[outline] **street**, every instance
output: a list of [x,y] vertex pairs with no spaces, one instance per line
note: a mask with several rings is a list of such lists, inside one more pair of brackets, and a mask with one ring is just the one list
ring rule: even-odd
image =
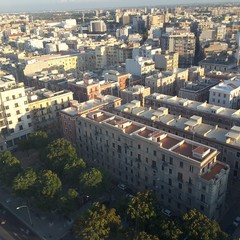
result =
[[35,240],[39,240],[40,238],[35,234],[25,225],[17,218],[11,213],[1,205],[0,206],[0,224],[1,222],[0,229],[0,240],[29,240],[27,239]]

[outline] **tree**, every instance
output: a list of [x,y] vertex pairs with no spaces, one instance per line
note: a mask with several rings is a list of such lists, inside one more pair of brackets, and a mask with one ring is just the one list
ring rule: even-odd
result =
[[42,131],[38,131],[30,133],[29,138],[29,142],[33,148],[37,149],[41,149],[46,147],[48,143],[49,140],[48,135],[46,132]]
[[153,196],[151,192],[145,191],[147,192],[138,192],[137,195],[132,198],[128,206],[127,213],[127,214],[130,218],[130,219],[134,221],[136,225],[136,229],[137,231],[139,226],[144,228],[144,226],[148,220],[155,217],[156,215],[156,210]]
[[176,223],[174,221],[170,220],[163,220],[158,227],[158,231],[160,236],[160,239],[176,240],[180,239],[180,238],[183,233]]
[[136,240],[159,240],[159,238],[157,236],[153,235],[151,235],[143,231],[141,232],[137,233],[139,234],[133,239]]
[[60,179],[58,178],[57,174],[54,173],[50,170],[45,170],[40,174],[39,179],[40,195],[41,195],[46,198],[53,198],[57,192],[61,189],[62,184]]
[[185,234],[187,235],[189,240],[196,240],[194,239],[203,240],[227,240],[228,238],[227,234],[221,231],[221,230],[217,222],[208,218],[208,217],[194,209],[192,210],[191,210],[185,214],[184,214],[183,218],[185,230]]
[[76,180],[77,179],[78,179],[80,175],[81,175],[83,171],[86,167],[86,164],[83,159],[77,158],[72,160],[64,166],[64,175],[67,182],[71,184],[78,184]]
[[111,231],[115,230],[116,227],[120,225],[121,221],[120,216],[117,215],[115,209],[110,209],[108,210],[105,205],[102,205],[97,202],[93,204],[93,208],[87,212],[86,216],[78,218],[75,224],[74,225],[74,234],[76,239],[87,240],[98,240],[109,239],[109,237],[111,233]]
[[0,178],[5,184],[10,185],[11,185],[13,180],[16,176],[17,174],[21,172],[21,165],[19,160],[13,156],[12,156],[11,152],[7,151],[4,152],[0,154]]
[[29,169],[19,174],[14,178],[13,183],[12,189],[18,194],[21,196],[31,196],[33,193],[33,189],[36,183],[37,179],[37,174],[31,169]]
[[58,199],[60,200],[59,203],[60,204],[59,209],[61,214],[68,214],[73,211],[76,210],[77,204],[77,199],[79,194],[78,193],[75,189],[71,188],[69,188],[67,192],[67,194],[65,194]]
[[50,143],[47,148],[47,158],[49,165],[51,168],[52,169],[58,173],[62,174],[64,168],[66,164],[74,160],[75,159],[77,159],[77,155],[76,150],[71,144],[70,142],[62,138],[60,139],[58,139]]
[[98,169],[94,168],[93,168],[88,171],[82,174],[80,178],[80,183],[86,190],[95,189],[102,183],[102,174]]

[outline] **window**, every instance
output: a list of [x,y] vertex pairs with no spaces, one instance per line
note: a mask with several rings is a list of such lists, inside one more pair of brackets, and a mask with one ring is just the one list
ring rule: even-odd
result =
[[21,118],[18,118],[18,122],[21,122]]
[[183,168],[183,162],[180,162],[180,167]]
[[30,115],[27,115],[27,119],[30,119]]
[[18,103],[15,103],[15,107],[19,107]]
[[188,193],[192,194],[190,193],[192,193],[192,188],[188,188]]
[[152,168],[156,168],[156,161],[152,161]]
[[19,127],[19,130],[23,130],[23,126],[21,124]]
[[183,181],[183,174],[179,172],[178,173],[178,179],[179,181]]
[[9,108],[9,106],[5,106],[5,110],[8,110]]
[[16,114],[19,115],[20,113],[19,109],[18,111],[17,109]]
[[141,145],[139,143],[138,145],[138,149],[141,149]]
[[6,97],[6,101],[9,101],[10,98],[8,97]]
[[9,125],[12,124],[12,121],[9,121],[8,123]]
[[193,166],[191,164],[189,168],[190,172],[193,172]]
[[201,201],[204,202],[205,202],[205,195],[203,194],[201,194]]
[[153,152],[154,157],[155,156],[157,155],[157,154],[155,150]]
[[169,159],[171,165],[173,165],[173,158],[171,156]]
[[12,95],[12,99],[15,99],[16,98],[15,95]]
[[172,185],[172,178],[171,180],[170,177],[168,182],[171,187]]
[[169,174],[172,174],[172,169],[169,169]]

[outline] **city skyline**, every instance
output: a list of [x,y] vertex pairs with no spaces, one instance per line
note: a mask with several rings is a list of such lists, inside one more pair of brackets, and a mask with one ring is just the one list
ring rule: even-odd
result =
[[[137,0],[131,1],[124,0],[120,2],[115,0],[116,1],[105,0],[101,1],[97,0],[53,0],[50,2],[46,0],[35,2],[28,0],[24,0],[20,2],[14,0],[10,2],[5,2],[7,1],[0,0],[1,8],[1,12],[26,12],[51,11],[75,10],[86,9],[105,8],[128,7],[137,7],[146,6],[146,1],[142,0],[136,1]],[[180,2],[173,0],[166,1],[162,2],[155,0],[149,0],[147,6],[161,6],[165,4],[170,5],[181,5],[194,4],[197,2],[194,0],[184,0]],[[213,0],[211,4],[216,3],[214,4],[221,3],[230,3],[225,0]],[[205,4],[210,2],[206,0],[202,0],[196,3],[201,4]],[[237,0],[233,0],[230,2],[234,3],[238,2]]]

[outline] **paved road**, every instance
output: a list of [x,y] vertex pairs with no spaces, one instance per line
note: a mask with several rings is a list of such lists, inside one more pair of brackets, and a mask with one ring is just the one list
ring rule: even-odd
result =
[[17,218],[11,213],[7,210],[1,205],[0,206],[0,223],[5,223],[0,225],[0,240],[30,240],[28,239],[35,240],[39,240],[39,237],[35,235],[32,231]]

